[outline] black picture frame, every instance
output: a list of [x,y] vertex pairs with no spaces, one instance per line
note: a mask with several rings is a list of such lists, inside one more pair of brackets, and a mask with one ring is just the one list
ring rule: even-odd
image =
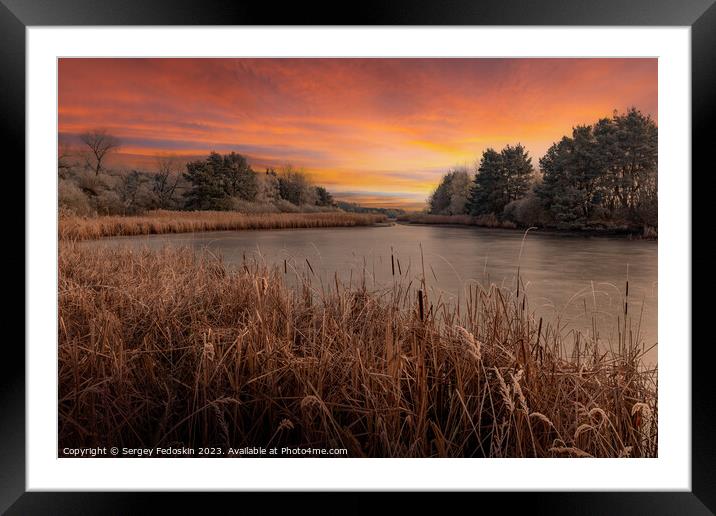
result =
[[[96,0],[0,0],[0,110],[6,181],[17,181],[15,192],[24,191],[25,150],[25,30],[28,26],[95,25],[524,25],[691,26],[692,116],[692,168],[706,174],[714,168],[707,164],[713,146],[708,129],[714,125],[716,79],[716,0],[591,0],[543,0],[539,2],[504,0],[395,1],[388,3],[365,1],[349,6],[295,3],[279,7],[271,3],[219,0],[119,0],[100,2]],[[524,505],[530,512],[605,514],[623,513],[650,514],[708,514],[716,512],[716,441],[711,434],[716,406],[712,396],[710,343],[707,339],[692,346],[692,492],[481,493],[479,503],[493,502],[512,509]],[[207,509],[207,495],[134,493],[51,493],[25,492],[25,351],[16,338],[5,338],[0,367],[0,510],[12,514],[128,514],[148,512],[158,500],[164,512],[188,513]],[[271,509],[366,513],[382,502],[376,493],[352,493],[338,505],[314,500],[315,495],[271,495]],[[232,504],[236,496],[243,498],[236,510],[255,500],[255,493],[210,495]],[[698,303],[692,298],[692,321],[709,320],[705,310],[709,303]],[[425,497],[415,493],[405,501],[402,509],[427,508]],[[26,270],[24,245],[22,253],[12,253],[9,271]],[[12,305],[31,311],[33,307],[10,301]],[[703,270],[702,261],[693,259],[692,264]],[[691,212],[695,224],[704,219]],[[708,205],[693,199],[693,207]],[[689,346],[691,342],[669,344]]]

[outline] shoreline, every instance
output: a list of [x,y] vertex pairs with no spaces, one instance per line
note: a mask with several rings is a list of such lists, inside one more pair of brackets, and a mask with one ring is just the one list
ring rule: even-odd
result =
[[[543,235],[548,235],[570,237],[624,237],[628,240],[652,241],[657,242],[659,237],[645,237],[637,231],[633,231],[620,229],[589,230],[569,229],[563,229],[535,226],[533,230],[538,232]],[[487,225],[475,224],[467,224],[456,222],[423,222],[395,219],[393,223],[408,226],[425,226],[448,227],[478,228],[483,229],[523,233],[530,228],[522,227],[496,227]]]
[[[523,233],[530,228],[495,224],[484,224],[459,221],[452,222],[442,217],[440,221],[432,222],[424,220],[413,221],[376,214],[359,214],[344,212],[254,214],[235,212],[217,212],[213,211],[179,212],[157,210],[141,215],[84,217],[75,215],[60,217],[58,224],[58,240],[95,240],[104,238],[231,231],[338,228],[343,227],[390,227],[394,225],[412,226],[467,227]],[[644,241],[658,241],[658,236],[644,236],[643,232],[622,228],[588,229],[561,229],[549,227],[534,227],[539,234],[566,237],[605,237]]]

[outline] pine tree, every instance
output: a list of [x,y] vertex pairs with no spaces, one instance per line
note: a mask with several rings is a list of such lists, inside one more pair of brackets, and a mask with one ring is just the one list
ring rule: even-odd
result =
[[245,156],[234,152],[227,155],[220,156],[220,161],[218,164],[217,171],[221,177],[225,192],[228,197],[236,197],[245,200],[253,200],[256,196],[258,188],[255,172],[251,169]]
[[478,215],[492,213],[500,216],[508,204],[525,196],[529,191],[532,185],[534,172],[530,157],[524,147],[519,144],[515,146],[507,146],[499,153],[489,147],[483,154],[474,179],[468,203],[469,214]]
[[483,154],[475,175],[468,202],[468,210],[470,215],[478,215],[490,213],[495,213],[498,205],[502,202],[503,193],[505,189],[505,184],[503,170],[503,156],[492,148],[488,148]]
[[503,172],[505,175],[505,205],[512,201],[517,200],[525,196],[530,189],[533,181],[534,170],[528,153],[520,143],[515,146],[507,145],[501,152],[503,163]]
[[650,117],[644,115],[634,108],[630,108],[623,116],[615,113],[609,125],[611,131],[602,131],[597,134],[601,147],[609,150],[609,170],[611,179],[611,194],[615,199],[615,203],[624,213],[633,218],[643,205],[656,201],[658,141],[658,131],[656,125]]
[[187,208],[195,210],[224,210],[229,208],[231,198],[237,198],[248,200],[255,200],[258,188],[256,176],[244,156],[233,152],[223,156],[213,151],[207,159],[187,163],[184,177],[190,184],[189,190],[184,194]]
[[657,173],[658,133],[656,125],[649,117],[632,108],[622,115],[615,112],[612,117],[599,120],[592,126],[578,126],[573,129],[571,137],[564,137],[559,143],[552,145],[540,162],[543,179],[536,191],[544,206],[561,227],[577,227],[596,220],[620,220],[632,223],[657,225]]

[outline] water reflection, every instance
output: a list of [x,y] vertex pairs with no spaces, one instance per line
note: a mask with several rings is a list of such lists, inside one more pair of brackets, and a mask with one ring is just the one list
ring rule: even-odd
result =
[[[199,233],[106,239],[90,245],[122,245],[160,247],[167,245],[181,245],[208,249],[221,255],[228,265],[240,264],[244,258],[256,257],[283,268],[285,259],[287,269],[295,275],[312,269],[319,283],[330,285],[336,273],[343,282],[356,284],[364,280],[369,288],[379,288],[392,282],[392,268],[408,277],[421,277],[423,269],[430,294],[458,304],[464,300],[467,286],[476,283],[484,285],[494,284],[511,289],[517,288],[518,269],[522,289],[526,291],[531,308],[547,320],[558,321],[563,331],[577,330],[588,333],[593,331],[592,321],[596,320],[600,339],[608,345],[617,341],[617,325],[623,325],[624,295],[629,281],[629,312],[639,337],[647,346],[657,342],[657,243],[650,241],[632,241],[622,238],[567,236],[531,231],[524,240],[522,232],[480,228],[394,225],[389,227],[372,227]],[[656,362],[656,348],[649,356]]]

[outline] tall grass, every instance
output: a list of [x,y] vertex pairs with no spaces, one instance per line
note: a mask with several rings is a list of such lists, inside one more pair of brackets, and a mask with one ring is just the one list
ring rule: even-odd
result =
[[[654,457],[657,453],[656,371],[644,368],[640,348],[622,331],[617,351],[606,352],[584,335],[570,354],[571,344],[544,320],[534,318],[523,295],[489,286],[472,286],[461,310],[428,296],[420,277],[410,279],[405,271],[393,270],[393,282],[381,290],[369,291],[363,282],[349,286],[335,277],[332,287],[316,285],[310,269],[272,268],[253,260],[231,270],[211,254],[169,247],[159,251],[100,248],[61,241],[59,261],[59,446],[166,446],[299,446],[348,448],[350,457]],[[300,280],[290,287],[284,277],[294,274]]]
[[159,210],[136,216],[109,216],[85,217],[67,214],[59,216],[59,240],[84,240],[112,236],[231,230],[308,228],[352,226],[365,226],[385,221],[385,216],[381,215],[336,212],[318,213],[294,213],[250,214],[222,211],[201,211],[191,212]]

